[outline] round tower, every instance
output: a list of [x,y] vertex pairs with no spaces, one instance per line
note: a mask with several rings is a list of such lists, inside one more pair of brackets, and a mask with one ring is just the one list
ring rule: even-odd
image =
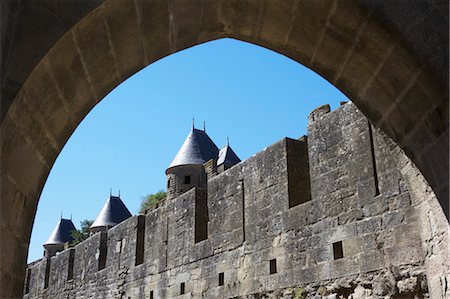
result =
[[64,250],[65,244],[73,240],[71,233],[72,231],[76,230],[76,229],[73,223],[70,219],[65,219],[61,218],[60,220],[47,241],[43,244],[44,250],[45,248],[44,255],[46,257],[52,257],[57,253]]
[[217,159],[218,155],[218,148],[209,137],[204,130],[198,130],[193,127],[174,159],[166,171],[167,179],[167,199],[171,199],[178,196],[194,187],[206,188],[207,182],[207,177],[203,164],[211,159]]
[[95,220],[90,227],[90,232],[95,233],[99,231],[105,231],[132,216],[128,209],[122,201],[119,193],[119,196],[114,196],[110,194],[110,195],[99,214]]

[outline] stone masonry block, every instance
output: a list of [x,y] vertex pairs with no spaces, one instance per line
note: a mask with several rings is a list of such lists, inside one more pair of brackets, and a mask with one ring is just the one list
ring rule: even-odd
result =
[[393,212],[387,213],[383,215],[383,227],[388,229],[399,225],[403,223],[405,221],[404,216],[405,215],[401,212],[395,211]]
[[145,60],[143,48],[143,43],[140,26],[141,18],[138,14],[136,5],[120,5],[118,3],[126,4],[126,1],[120,0],[114,0],[114,1],[106,3],[102,7],[104,12],[106,24],[115,56],[115,61],[117,64],[118,72],[123,80],[125,80],[135,72],[145,66]]
[[382,222],[382,218],[378,216],[379,217],[373,217],[366,220],[359,221],[357,224],[357,233],[360,234],[364,234],[373,233],[381,229]]
[[307,2],[299,2],[293,22],[292,26],[292,30],[286,47],[295,51],[293,52],[302,53],[301,61],[309,62],[314,55],[315,50],[319,41],[319,33],[322,32],[324,26],[325,26],[327,17],[332,5],[332,1],[314,2],[305,1]]
[[89,81],[93,88],[97,101],[101,100],[107,93],[123,80],[119,77],[119,71],[116,63],[117,59],[115,55],[109,39],[108,29],[105,23],[105,16],[103,10],[97,9],[90,14],[81,22],[73,28],[73,35],[76,45],[80,52],[80,56],[89,77]]
[[294,15],[296,2],[292,0],[287,1],[270,1],[265,3],[264,8],[259,35],[260,39],[273,45],[284,45],[289,33],[289,32],[285,29],[292,25],[292,19]]

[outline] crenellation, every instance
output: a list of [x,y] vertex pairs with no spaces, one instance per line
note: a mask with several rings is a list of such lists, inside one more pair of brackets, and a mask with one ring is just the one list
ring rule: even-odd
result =
[[[259,298],[266,295],[281,298],[291,298],[305,291],[309,298],[333,298],[328,296],[340,296],[358,298],[358,294],[372,294],[372,298],[384,298],[388,296],[428,296],[427,281],[429,274],[435,285],[437,280],[423,244],[431,240],[421,227],[424,191],[411,184],[411,180],[400,167],[408,164],[401,160],[403,154],[390,144],[389,139],[372,127],[373,145],[371,150],[369,123],[352,104],[345,104],[335,111],[315,116],[308,124],[309,137],[298,140],[286,138],[226,170],[209,177],[206,188],[195,186],[180,195],[166,200],[142,214],[131,217],[104,232],[94,234],[85,241],[52,257],[48,288],[44,289],[46,259],[29,265],[27,284],[29,292],[24,294],[25,298],[59,297],[136,298]],[[100,244],[106,242],[106,257],[103,269],[97,269],[101,258]],[[69,264],[73,258],[73,278],[68,280]],[[375,189],[375,174],[378,178],[379,196]],[[411,186],[414,186],[414,200],[411,200]],[[373,165],[372,152],[376,161],[376,174]]]

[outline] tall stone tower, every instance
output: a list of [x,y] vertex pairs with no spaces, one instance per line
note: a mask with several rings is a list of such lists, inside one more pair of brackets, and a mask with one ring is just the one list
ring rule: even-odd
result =
[[205,172],[204,163],[212,159],[217,160],[219,149],[209,137],[204,130],[195,129],[193,126],[185,141],[172,162],[166,171],[167,179],[167,199],[171,199],[176,197],[194,187],[206,188],[207,180],[207,176]]

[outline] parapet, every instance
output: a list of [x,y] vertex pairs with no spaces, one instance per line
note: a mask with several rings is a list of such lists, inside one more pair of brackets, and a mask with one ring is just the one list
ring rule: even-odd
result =
[[411,201],[410,187],[398,168],[399,160],[404,158],[402,153],[392,148],[386,136],[370,128],[366,118],[353,106],[345,105],[332,112],[330,117],[322,118],[317,115],[329,112],[329,107],[314,115],[316,125],[309,126],[309,135],[298,140],[286,138],[270,146],[248,159],[210,178],[206,188],[194,188],[140,215],[127,219],[104,233],[94,235],[70,251],[66,250],[50,259],[45,259],[28,267],[24,298],[62,297],[87,297],[91,294],[101,297],[130,297],[171,298],[182,296],[215,298],[276,296],[287,292],[294,293],[303,288],[311,296],[347,296],[363,292],[386,296],[410,298],[427,296],[427,275],[420,231],[420,207]]
[[309,123],[313,122],[319,118],[323,115],[329,113],[330,111],[330,106],[331,105],[327,104],[318,107],[311,112],[308,117],[308,121]]

